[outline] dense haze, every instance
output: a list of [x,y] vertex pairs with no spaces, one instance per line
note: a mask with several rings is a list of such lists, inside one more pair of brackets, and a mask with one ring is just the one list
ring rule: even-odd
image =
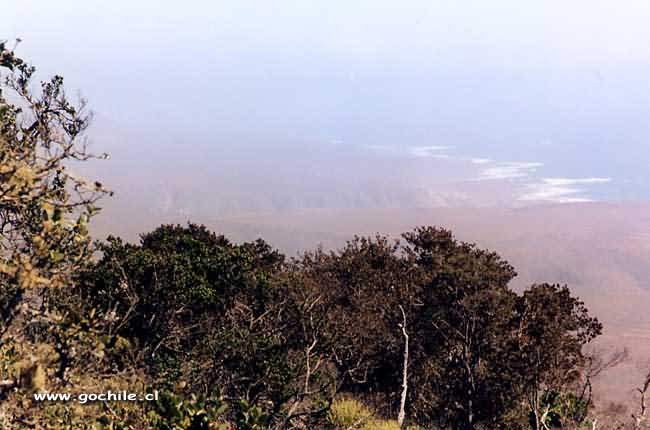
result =
[[97,115],[92,135],[96,150],[112,153],[113,160],[93,168],[117,190],[117,205],[139,205],[155,212],[197,216],[274,209],[361,207],[516,206],[544,202],[578,202],[588,200],[647,200],[650,188],[643,178],[650,164],[647,139],[650,135],[650,51],[648,47],[650,6],[642,1],[515,2],[371,1],[356,2],[150,1],[81,2],[66,0],[15,2],[4,9],[0,22],[4,38],[21,37],[20,53],[38,65],[43,74],[64,73],[69,87],[80,89]]

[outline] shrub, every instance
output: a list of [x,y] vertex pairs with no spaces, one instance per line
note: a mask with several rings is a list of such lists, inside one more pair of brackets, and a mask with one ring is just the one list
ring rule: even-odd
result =
[[373,420],[366,424],[363,428],[363,430],[400,430],[400,427],[397,421],[393,420]]
[[341,400],[338,400],[332,403],[328,416],[328,421],[337,429],[365,429],[368,424],[373,421],[373,412],[359,401],[351,399],[345,399]]

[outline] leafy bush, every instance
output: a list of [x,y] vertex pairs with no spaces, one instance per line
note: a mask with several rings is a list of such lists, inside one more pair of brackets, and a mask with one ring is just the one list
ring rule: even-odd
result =
[[182,399],[168,392],[163,392],[154,409],[148,412],[147,417],[149,423],[153,429],[160,430],[228,430],[229,426],[222,421],[228,406],[218,399],[197,398],[196,396],[192,396],[188,399]]

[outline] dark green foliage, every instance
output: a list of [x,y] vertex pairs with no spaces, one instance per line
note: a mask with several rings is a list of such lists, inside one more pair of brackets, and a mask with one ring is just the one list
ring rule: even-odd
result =
[[[320,397],[325,387],[304,389],[304,354],[311,341],[301,322],[302,303],[288,293],[283,256],[261,241],[236,245],[198,226],[163,226],[143,236],[140,245],[127,244],[113,237],[100,247],[104,254],[93,270],[83,276],[81,292],[91,304],[116,322],[111,330],[113,334],[131,339],[143,352],[149,375],[157,383],[170,387],[170,381],[183,381],[181,392],[221,395],[237,400],[231,409],[232,417],[243,416],[242,405],[250,404],[252,409],[245,414],[257,416],[253,411],[259,408],[274,421],[282,421],[297,410],[304,414],[305,402]],[[322,368],[310,370],[309,379],[320,379],[327,386],[329,378],[318,376],[326,369]],[[323,408],[314,404],[316,411]]]
[[[518,383],[523,389],[522,393],[536,421],[534,429],[541,428],[540,418],[547,406],[557,413],[559,399],[565,400],[570,399],[574,406],[561,418],[579,422],[585,419],[591,399],[587,397],[588,393],[579,385],[584,383],[584,370],[586,358],[583,354],[583,346],[602,333],[602,325],[594,318],[589,315],[584,303],[573,297],[566,286],[542,284],[533,286],[525,292],[519,300],[519,328],[517,334],[517,351],[520,367],[513,373],[522,379]],[[576,395],[565,393],[570,388],[574,388]]]
[[223,318],[227,308],[243,297],[258,311],[268,298],[268,272],[276,271],[283,258],[262,242],[240,246],[233,245],[222,236],[217,236],[202,227],[191,225],[186,228],[175,226],[163,226],[151,233],[143,235],[140,246],[123,243],[120,239],[110,238],[100,249],[104,256],[94,270],[86,276],[86,282],[93,287],[85,291],[90,298],[105,309],[112,309],[121,320],[121,333],[138,339],[142,345],[156,351],[162,349],[167,351],[176,349],[189,350],[205,336],[210,319]]
[[336,393],[349,393],[373,405],[386,418],[396,417],[402,386],[404,341],[401,325],[405,316],[409,342],[407,410],[410,422],[423,426],[455,429],[518,428],[545,408],[553,409],[544,418],[581,423],[591,403],[578,390],[584,363],[581,347],[600,333],[600,325],[565,287],[537,284],[519,296],[507,286],[516,274],[497,254],[456,240],[447,230],[425,227],[403,235],[403,243],[380,236],[372,238],[356,237],[339,251],[328,252],[318,249],[290,262],[262,241],[237,245],[192,223],[186,227],[163,226],[144,236],[138,246],[111,237],[101,248],[104,256],[82,280],[84,299],[113,320],[112,335],[127,338],[143,351],[148,373],[155,383],[175,391],[230,399],[227,417],[241,428],[292,428],[297,425],[320,425]]
[[309,285],[320,298],[323,312],[328,320],[323,323],[328,336],[336,340],[331,346],[339,372],[343,376],[342,389],[358,392],[364,391],[394,399],[397,388],[394,377],[401,367],[401,332],[396,328],[401,318],[399,305],[413,299],[410,291],[417,288],[417,271],[412,270],[407,261],[399,257],[397,244],[383,237],[369,238],[357,237],[346,245],[341,251],[328,253],[321,251],[306,254],[296,269],[309,279]]
[[187,399],[183,399],[168,392],[163,392],[160,398],[155,404],[153,409],[148,412],[148,421],[152,428],[156,430],[227,430],[228,426],[224,423],[217,426],[215,424],[222,420],[226,413],[228,408],[223,402],[217,399],[205,398],[199,398],[193,395]]
[[413,393],[412,401],[419,421],[438,420],[440,424],[458,428],[472,428],[478,423],[496,426],[496,422],[513,400],[511,396],[512,386],[504,367],[512,359],[510,334],[515,316],[514,311],[516,296],[507,286],[516,275],[512,267],[495,253],[478,249],[473,245],[455,241],[449,231],[432,228],[420,228],[404,235],[407,245],[406,253],[423,272],[424,286],[420,301],[424,304],[418,318],[418,337],[429,339],[427,347],[422,349],[414,365],[418,367],[416,384],[428,387],[428,395]]
[[[582,346],[599,333],[599,323],[587,314],[582,303],[571,297],[567,289],[555,286],[534,286],[520,297],[507,286],[516,275],[515,270],[495,253],[455,240],[448,230],[424,227],[403,235],[404,243],[392,242],[385,237],[355,238],[339,251],[327,253],[319,250],[305,255],[296,270],[309,279],[308,286],[320,296],[323,312],[327,313],[326,336],[338,339],[331,345],[334,363],[340,375],[342,389],[368,401],[388,417],[396,417],[403,369],[403,345],[400,308],[405,310],[410,341],[408,409],[411,420],[423,425],[435,423],[443,428],[468,429],[484,426],[491,428],[508,428],[513,411],[520,409],[533,377],[544,387],[554,384],[561,390],[574,389],[570,383],[580,379],[580,369],[583,364]],[[530,361],[534,355],[544,360],[546,368],[536,368]],[[561,372],[574,376],[571,382],[555,378]],[[532,329],[536,324],[545,329],[545,335]],[[526,417],[529,412],[524,408],[517,416]],[[559,351],[567,353],[560,360]]]
[[[261,313],[264,303],[272,302],[267,272],[277,271],[284,259],[262,242],[240,246],[232,244],[222,236],[217,236],[202,227],[190,224],[187,228],[176,226],[163,226],[149,234],[143,235],[140,245],[127,244],[113,237],[100,247],[103,256],[92,272],[87,273],[82,282],[88,287],[83,289],[89,300],[105,312],[112,312],[116,321],[120,321],[119,334],[137,340],[138,344],[147,351],[148,358],[156,361],[157,357],[171,355],[182,362],[184,356],[204,344],[213,328],[222,326],[232,306],[241,305],[250,306],[254,312]],[[174,360],[165,357],[164,362],[170,363]],[[221,335],[233,336],[225,330]]]

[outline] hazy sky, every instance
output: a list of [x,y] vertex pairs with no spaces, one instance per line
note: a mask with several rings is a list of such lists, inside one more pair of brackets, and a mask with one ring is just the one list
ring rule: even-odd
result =
[[520,180],[519,201],[568,201],[588,199],[649,199],[648,172],[650,165],[650,4],[647,0],[481,1],[348,1],[277,1],[56,0],[12,0],[2,6],[0,38],[23,38],[19,52],[39,66],[42,73],[63,73],[70,87],[82,89],[98,116],[128,134],[135,130],[142,136],[141,145],[155,147],[158,139],[169,139],[171,146],[198,145],[212,155],[249,143],[268,148],[297,144],[346,152],[351,147],[411,157],[462,160],[476,169],[466,180]]

